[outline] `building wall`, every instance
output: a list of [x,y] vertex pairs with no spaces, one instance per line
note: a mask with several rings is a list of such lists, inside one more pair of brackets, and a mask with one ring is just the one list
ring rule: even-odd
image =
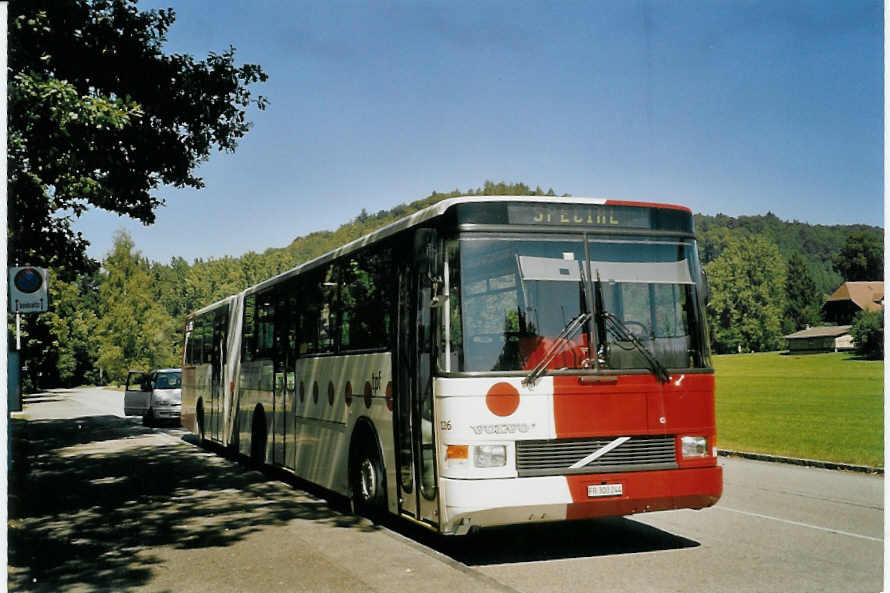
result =
[[850,334],[844,334],[836,338],[829,336],[823,337],[800,338],[787,340],[788,350],[791,352],[825,352],[854,349],[854,345]]
[[851,334],[845,334],[835,339],[834,348],[836,350],[853,350],[855,347]]
[[834,350],[835,344],[835,338],[830,337],[819,337],[791,339],[787,340],[789,352],[806,352],[829,351]]

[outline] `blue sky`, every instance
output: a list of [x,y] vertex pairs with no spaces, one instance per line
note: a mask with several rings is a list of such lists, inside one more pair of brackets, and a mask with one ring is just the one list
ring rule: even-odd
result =
[[217,153],[198,170],[206,183],[205,190],[160,189],[167,203],[151,227],[97,211],[85,215],[76,225],[92,243],[90,256],[104,258],[116,229],[127,229],[144,255],[162,263],[177,255],[192,260],[282,247],[308,232],[335,228],[365,210],[373,212],[427,196],[430,192],[480,187],[485,180],[519,182],[574,195],[683,204],[703,214],[764,214],[822,224],[883,223],[883,17],[881,1],[751,1],[731,0],[562,2],[550,4],[510,1],[438,2],[157,1],[139,2],[144,9],[172,6],[177,14],[166,49],[201,56],[235,45],[238,62],[260,63],[271,78],[254,89],[271,101],[267,110],[250,112],[254,126],[234,154]]

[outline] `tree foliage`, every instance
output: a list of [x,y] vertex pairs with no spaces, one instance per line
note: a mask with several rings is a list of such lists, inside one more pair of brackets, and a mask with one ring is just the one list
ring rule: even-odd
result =
[[97,328],[99,346],[97,364],[111,380],[124,381],[129,368],[147,370],[161,367],[179,366],[181,350],[173,319],[152,293],[152,279],[149,262],[140,255],[129,235],[122,231],[115,236],[112,250],[105,261],[100,294],[103,313]]
[[712,295],[708,308],[712,345],[717,352],[754,351],[776,350],[779,346],[782,334],[782,314],[785,309],[785,290],[786,266],[775,243],[760,234],[742,240],[731,237],[719,257],[706,266]]
[[134,0],[34,0],[9,3],[9,139],[8,156],[10,261],[48,266],[73,272],[88,270],[92,264],[85,254],[87,239],[72,230],[71,222],[89,208],[100,208],[152,224],[156,210],[164,201],[155,192],[162,185],[202,187],[202,181],[194,171],[214,148],[231,152],[250,127],[245,110],[252,104],[264,110],[267,100],[252,95],[248,87],[267,78],[260,65],[235,65],[234,47],[199,60],[184,54],[165,55],[162,51],[167,32],[176,17],[172,10],[138,11]]
[[881,240],[873,235],[862,232],[855,232],[848,237],[841,250],[833,259],[834,266],[838,273],[847,281],[876,281],[883,280],[883,244]]
[[857,353],[869,359],[883,359],[884,353],[884,318],[883,311],[868,312],[862,311],[856,314],[850,333],[854,343]]
[[822,299],[810,272],[809,265],[799,252],[794,252],[788,262],[786,281],[785,285],[786,305],[783,323],[783,334],[789,334],[804,328],[808,325],[818,325],[821,321],[821,313]]
[[706,264],[720,256],[730,237],[745,238],[755,235],[763,235],[776,243],[783,258],[789,262],[794,253],[800,254],[806,262],[818,291],[825,295],[833,293],[845,279],[834,269],[833,260],[840,252],[843,245],[852,234],[863,233],[879,243],[883,243],[883,228],[864,225],[813,225],[796,221],[784,221],[769,212],[765,215],[732,217],[722,214],[714,216],[695,214],[696,231],[702,262]]

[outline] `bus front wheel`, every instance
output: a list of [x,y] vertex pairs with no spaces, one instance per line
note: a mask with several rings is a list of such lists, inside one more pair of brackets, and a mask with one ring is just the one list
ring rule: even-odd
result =
[[357,451],[352,464],[352,488],[353,510],[358,514],[374,519],[378,518],[385,509],[386,492],[385,487],[385,474],[375,447],[371,446],[367,443]]

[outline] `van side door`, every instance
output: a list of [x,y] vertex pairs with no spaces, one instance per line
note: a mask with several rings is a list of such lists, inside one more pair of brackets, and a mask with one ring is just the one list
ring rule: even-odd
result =
[[152,389],[150,373],[139,371],[129,371],[126,384],[124,396],[124,415],[128,416],[145,414],[149,408]]

